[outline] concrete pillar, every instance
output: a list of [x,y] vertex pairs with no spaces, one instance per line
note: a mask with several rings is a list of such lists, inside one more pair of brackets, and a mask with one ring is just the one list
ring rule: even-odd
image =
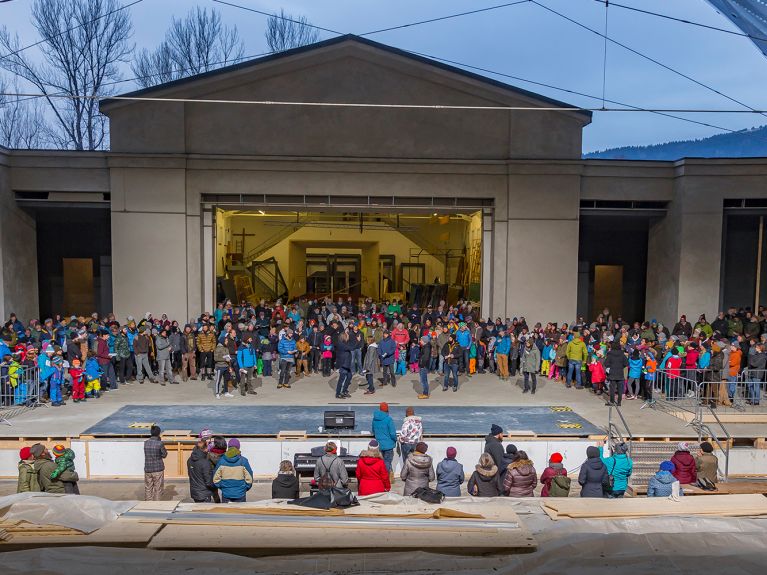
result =
[[507,273],[506,316],[525,316],[529,323],[553,321],[570,323],[576,318],[577,294],[579,212],[580,174],[574,169],[572,173],[550,174],[510,174],[509,179],[509,211],[506,268]]
[[30,319],[39,317],[39,302],[36,233],[36,224],[35,219],[19,208],[16,203],[10,183],[10,169],[7,156],[0,151],[0,317],[6,319],[12,311],[25,323]]

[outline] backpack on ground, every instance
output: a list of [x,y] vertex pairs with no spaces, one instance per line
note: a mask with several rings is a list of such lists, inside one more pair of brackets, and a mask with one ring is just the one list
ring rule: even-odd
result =
[[412,493],[412,497],[417,498],[427,503],[434,504],[439,504],[443,502],[445,498],[445,494],[438,490],[433,489],[429,487],[419,487]]
[[557,475],[552,478],[549,494],[550,497],[569,497],[571,482],[571,478],[566,475]]

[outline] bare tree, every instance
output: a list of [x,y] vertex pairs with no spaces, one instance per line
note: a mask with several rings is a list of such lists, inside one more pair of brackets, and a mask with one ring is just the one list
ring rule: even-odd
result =
[[153,51],[141,50],[132,66],[133,72],[137,77],[137,81],[143,88],[205,72],[233,63],[243,56],[243,46],[236,27],[229,27],[222,24],[220,13],[214,9],[210,11],[197,7],[188,13],[184,19],[174,19],[162,43]]
[[119,64],[126,61],[133,48],[127,43],[133,31],[129,16],[117,0],[35,0],[32,9],[32,22],[41,37],[42,62],[38,63],[21,48],[18,35],[12,35],[4,26],[0,31],[0,48],[6,55],[0,59],[0,66],[26,80],[43,94],[57,126],[51,133],[54,144],[61,148],[88,149],[99,149],[104,146],[107,132],[107,120],[98,112],[98,98],[110,94],[108,84],[119,79]]
[[[0,145],[9,148],[38,149],[45,146],[47,129],[40,101],[36,98],[29,99],[17,96],[6,96],[0,95]],[[8,83],[0,77],[0,94],[11,92],[17,94],[19,91],[17,87],[9,88]]]
[[279,52],[317,42],[320,36],[318,30],[310,25],[305,16],[295,17],[285,13],[283,9],[279,14],[274,14],[268,18],[265,33],[265,38],[268,45],[273,52]]

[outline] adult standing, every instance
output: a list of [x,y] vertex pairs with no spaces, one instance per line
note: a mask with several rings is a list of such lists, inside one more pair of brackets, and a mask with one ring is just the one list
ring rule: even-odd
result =
[[214,353],[216,346],[216,337],[212,330],[206,322],[201,327],[197,339],[197,347],[200,352],[200,371],[202,380],[213,380],[214,374]]
[[295,356],[297,351],[292,329],[285,329],[285,335],[279,341],[277,350],[280,356],[279,367],[280,370],[278,388],[290,388],[290,375],[295,363]]
[[372,432],[379,445],[387,469],[391,475],[393,474],[392,465],[394,449],[397,441],[396,429],[392,418],[389,413],[389,405],[385,402],[379,403],[379,409],[374,412],[372,424]]
[[431,338],[427,336],[423,336],[420,340],[421,349],[418,361],[419,373],[419,377],[422,388],[421,394],[418,395],[418,399],[428,399],[430,395],[428,377],[431,364],[431,355],[432,351]]
[[576,382],[576,389],[582,389],[581,367],[583,363],[587,358],[587,347],[581,337],[579,332],[574,332],[572,340],[566,345],[567,367],[566,387],[570,388],[573,375]]
[[608,457],[604,457],[603,452],[603,448],[600,454],[609,474],[613,477],[613,488],[606,493],[607,498],[622,498],[628,487],[628,480],[633,471],[633,463],[628,454],[628,446],[622,442],[615,445],[612,455]]
[[197,350],[196,337],[190,324],[186,324],[184,327],[181,340],[181,376],[183,381],[186,382],[188,378],[193,380],[197,380],[196,365],[196,352]]
[[494,353],[498,368],[498,375],[501,380],[505,381],[509,379],[509,354],[511,350],[511,341],[505,329],[500,329],[498,333],[498,337],[496,341]]
[[457,393],[458,387],[458,379],[459,357],[462,357],[462,352],[458,344],[454,335],[450,334],[447,342],[442,348],[441,353],[443,360],[444,377],[442,390],[446,392],[450,384],[450,377],[452,374],[453,384],[453,391]]
[[605,371],[607,372],[607,377],[609,384],[609,400],[604,405],[615,405],[620,406],[621,404],[623,393],[624,371],[628,364],[627,358],[621,349],[620,343],[616,341],[611,343],[611,348],[607,353],[604,362]]
[[190,456],[187,461],[187,466],[190,488],[190,495],[195,503],[210,503],[216,490],[213,484],[213,467],[208,456],[208,439],[200,437],[198,440]]
[[589,446],[586,451],[587,459],[582,465],[580,471],[578,481],[582,487],[580,497],[593,498],[604,498],[604,485],[608,475],[608,471],[601,458],[599,449],[594,446]]
[[422,417],[415,415],[413,407],[406,408],[406,416],[403,422],[399,435],[399,439],[403,464],[407,459],[409,453],[415,450],[415,446],[422,440],[423,432],[423,428]]
[[151,381],[156,383],[149,361],[150,341],[150,337],[147,333],[147,328],[146,324],[141,324],[138,329],[138,334],[134,339],[134,352],[136,364],[138,383],[143,384],[145,376]]
[[104,391],[117,390],[117,381],[116,374],[112,360],[112,355],[110,351],[108,342],[110,335],[109,331],[105,329],[100,329],[98,338],[96,352],[97,361],[103,373],[103,378],[108,381],[108,388]]
[[394,370],[395,358],[396,344],[388,330],[384,330],[382,339],[378,346],[378,355],[380,359],[383,373],[383,387],[391,381],[392,387],[396,387],[396,379]]
[[371,334],[367,338],[368,347],[364,356],[363,365],[363,372],[366,378],[367,384],[367,390],[363,393],[366,395],[370,395],[375,393],[375,385],[374,381],[376,376],[380,373],[380,360],[378,356],[378,345]]
[[490,432],[486,437],[485,440],[484,452],[490,455],[498,468],[501,469],[504,461],[504,450],[502,442],[503,436],[503,430],[498,424],[492,424]]
[[164,487],[164,472],[165,468],[163,460],[167,457],[167,451],[161,439],[161,429],[158,425],[153,425],[150,430],[150,438],[144,442],[144,448],[145,464],[144,468],[145,476],[145,501],[157,501],[161,500]]
[[337,381],[335,399],[346,399],[351,397],[348,391],[352,376],[352,353],[354,349],[348,332],[344,332],[339,335],[336,350],[337,366],[339,370],[339,375]]
[[531,392],[533,396],[536,392],[537,383],[536,378],[536,374],[540,368],[541,360],[540,352],[537,346],[533,344],[532,340],[528,339],[525,344],[521,365],[524,379],[524,386],[523,393]]
[[165,386],[165,378],[167,374],[168,383],[175,384],[171,358],[172,348],[171,343],[168,337],[168,328],[162,327],[155,339],[156,358],[158,365],[158,372],[157,377],[161,385]]

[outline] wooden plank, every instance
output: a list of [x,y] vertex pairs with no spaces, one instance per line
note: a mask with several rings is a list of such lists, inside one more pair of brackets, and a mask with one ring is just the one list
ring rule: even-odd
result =
[[[169,501],[144,501],[139,503],[130,510],[133,511],[154,511],[171,512],[175,511],[178,506],[181,502],[178,500],[171,500]],[[126,517],[122,519],[129,519]]]
[[33,535],[21,537],[14,537],[11,541],[0,542],[0,551],[7,551],[45,546],[87,546],[146,547],[152,538],[162,527],[161,525],[145,524],[134,521],[119,518],[104,527],[90,534],[69,535]]
[[[745,481],[741,482],[729,482],[717,484],[717,491],[709,491],[703,490],[694,485],[683,485],[683,490],[685,495],[710,495],[741,494],[759,494],[763,495],[767,494],[767,481]],[[647,485],[631,486],[635,495],[646,495],[647,489]]]

